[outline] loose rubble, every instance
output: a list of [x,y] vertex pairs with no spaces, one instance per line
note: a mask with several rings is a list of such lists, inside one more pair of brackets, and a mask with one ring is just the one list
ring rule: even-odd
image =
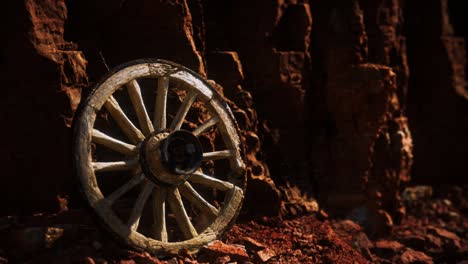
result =
[[177,255],[167,256],[153,256],[147,253],[130,250],[118,244],[98,227],[94,223],[87,212],[83,210],[61,210],[56,214],[37,214],[29,217],[7,216],[0,218],[0,263],[127,263],[188,264],[207,263],[225,264],[230,263],[406,263],[466,263],[468,259],[468,218],[466,212],[466,195],[455,195],[451,192],[439,194],[435,198],[431,191],[429,195],[404,197],[408,213],[400,225],[394,225],[390,233],[382,237],[375,237],[359,224],[349,219],[337,219],[326,217],[327,213],[322,211],[316,215],[308,215],[290,219],[282,219],[278,217],[262,217],[251,220],[242,220],[228,231],[223,238],[206,245],[196,255],[182,249]]

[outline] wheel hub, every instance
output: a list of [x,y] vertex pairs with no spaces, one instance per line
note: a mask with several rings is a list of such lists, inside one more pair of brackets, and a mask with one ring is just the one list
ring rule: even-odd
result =
[[140,163],[143,171],[147,178],[159,185],[177,186],[183,183],[187,180],[191,173],[195,172],[200,166],[202,161],[203,155],[201,144],[195,135],[190,132],[183,130],[179,130],[170,133],[166,131],[151,134],[143,142],[140,149]]

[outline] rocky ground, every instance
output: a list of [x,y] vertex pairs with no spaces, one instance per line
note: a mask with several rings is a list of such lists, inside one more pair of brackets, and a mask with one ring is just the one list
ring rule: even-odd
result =
[[429,187],[408,188],[402,193],[406,204],[407,214],[402,223],[394,226],[390,234],[384,237],[374,237],[366,235],[365,228],[350,220],[330,219],[324,211],[316,215],[309,215],[291,219],[270,218],[266,217],[240,221],[221,240],[204,247],[196,256],[183,251],[177,255],[164,258],[130,250],[117,244],[96,226],[85,210],[68,210],[65,205],[58,214],[38,214],[26,217],[14,216],[7,216],[0,218],[0,263],[182,263],[417,263],[468,263],[468,204],[466,188],[450,187],[433,190]]

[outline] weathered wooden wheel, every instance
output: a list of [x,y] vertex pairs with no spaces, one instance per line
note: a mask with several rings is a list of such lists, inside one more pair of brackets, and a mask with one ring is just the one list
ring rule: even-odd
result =
[[[99,220],[117,239],[132,247],[153,253],[176,252],[183,248],[194,252],[203,245],[217,238],[235,219],[241,207],[245,182],[244,171],[245,166],[241,157],[240,142],[236,123],[228,106],[211,86],[198,75],[185,67],[163,60],[152,59],[134,61],[121,66],[109,73],[95,88],[81,105],[74,122],[74,163],[84,196]],[[194,107],[198,112],[192,114],[192,121],[187,121]],[[210,138],[215,137],[217,144],[210,144]],[[202,151],[207,146],[211,146],[211,151]]]

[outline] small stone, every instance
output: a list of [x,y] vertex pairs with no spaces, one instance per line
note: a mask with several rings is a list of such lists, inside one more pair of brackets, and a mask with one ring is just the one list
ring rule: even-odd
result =
[[455,240],[460,240],[460,238],[454,233],[444,229],[431,226],[432,227],[428,227],[428,231],[430,231],[435,234],[443,238]]
[[54,246],[55,242],[63,236],[64,230],[63,228],[61,228],[49,227],[45,229],[45,244],[46,248],[50,248]]
[[445,244],[450,247],[457,249],[457,250],[461,248],[460,239],[456,234],[447,230],[440,228],[431,226],[426,229],[430,232],[443,239]]
[[443,199],[442,201],[445,205],[450,206],[452,205],[452,202],[451,201],[447,199]]
[[449,213],[448,211],[448,215],[452,220],[456,220],[460,218],[460,215],[456,212],[450,211]]
[[135,264],[137,263],[133,260],[121,260],[120,259],[119,264]]
[[252,238],[248,237],[244,237],[243,239],[243,243],[245,246],[247,250],[252,251],[256,251],[261,250],[266,248],[267,247],[263,244],[257,241]]
[[218,257],[229,256],[231,260],[240,262],[245,261],[249,259],[248,255],[244,246],[240,245],[230,244],[226,244],[221,241],[216,240],[201,248],[200,253],[201,254],[205,255],[206,258],[210,260],[217,259]]
[[380,240],[375,243],[375,247],[373,248],[373,252],[377,255],[381,257],[391,257],[404,248],[404,246],[400,243],[396,241],[384,240]]
[[327,214],[323,209],[320,209],[317,215],[317,217],[318,219],[323,221],[329,218],[328,212]]
[[256,255],[262,262],[265,262],[269,260],[273,257],[276,256],[276,252],[271,249],[267,248],[263,249],[265,250],[258,251]]
[[401,263],[404,264],[417,264],[415,263],[422,264],[433,264],[433,259],[422,252],[413,250],[414,249],[407,249],[401,256]]
[[342,230],[346,233],[357,233],[362,231],[362,230],[361,226],[354,222],[354,221],[346,219],[338,222],[333,223],[334,230],[335,229]]
[[400,243],[396,241],[384,240],[380,240],[375,243],[375,247],[378,248],[384,249],[388,249],[394,252],[396,252],[402,248],[403,248],[403,245]]

